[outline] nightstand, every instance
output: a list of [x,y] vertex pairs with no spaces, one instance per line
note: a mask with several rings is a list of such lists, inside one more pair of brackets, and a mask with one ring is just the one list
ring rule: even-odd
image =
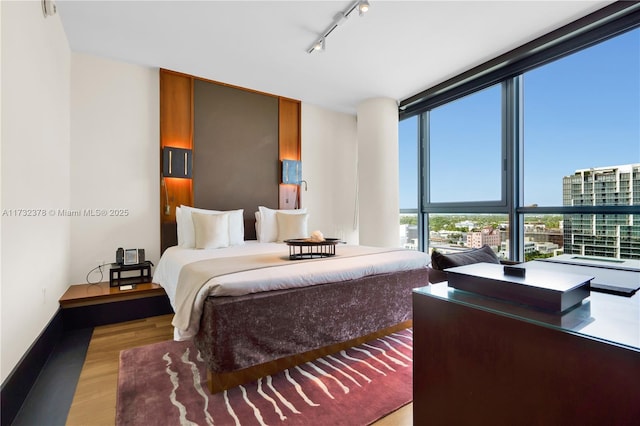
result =
[[65,329],[77,329],[144,318],[172,313],[173,311],[163,288],[155,283],[136,283],[131,290],[120,290],[120,287],[110,287],[110,282],[101,282],[94,284],[85,284],[71,285],[59,300],[62,311]]

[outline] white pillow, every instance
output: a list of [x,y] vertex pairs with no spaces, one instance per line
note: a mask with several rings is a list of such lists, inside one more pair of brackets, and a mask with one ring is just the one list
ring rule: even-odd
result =
[[182,230],[183,226],[182,224],[181,209],[180,207],[176,207],[175,212],[176,221],[177,227],[177,242],[178,246],[183,246],[183,238],[184,240],[183,233],[184,231]]
[[229,213],[211,214],[192,212],[191,215],[194,226],[195,234],[195,248],[200,249],[213,249],[227,247],[229,246]]
[[[179,246],[187,248],[191,248],[195,247],[195,237],[194,224],[192,218],[192,213],[195,212],[203,214],[213,214],[228,213],[229,245],[235,246],[244,244],[244,226],[243,209],[228,211],[207,210],[181,205],[180,220],[178,224]],[[180,243],[180,235],[182,239]],[[178,215],[175,219],[178,220]]]
[[260,232],[261,228],[260,223],[260,218],[261,216],[259,211],[257,211],[254,213],[255,217],[255,222],[256,238],[259,242],[260,240]]
[[245,243],[244,238],[244,210],[242,209],[227,211],[229,214],[229,237],[230,241],[229,244],[233,246],[239,245],[243,245]]
[[307,238],[308,236],[307,228],[308,218],[308,214],[288,214],[277,211],[276,215],[278,230],[277,242],[282,242],[286,240],[293,239]]
[[267,208],[263,206],[259,206],[259,211],[260,215],[259,226],[257,226],[257,232],[259,230],[257,237],[260,242],[274,242],[278,240],[278,226],[276,216],[276,212],[280,212],[286,214],[294,215],[307,213],[306,208],[295,210],[278,210]]

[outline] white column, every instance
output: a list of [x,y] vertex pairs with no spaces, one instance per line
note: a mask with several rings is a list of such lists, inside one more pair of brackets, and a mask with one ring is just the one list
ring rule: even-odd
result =
[[399,232],[399,197],[398,110],[396,100],[387,98],[374,98],[362,102],[357,110],[358,152],[359,240],[362,245],[385,247],[396,247],[400,245]]

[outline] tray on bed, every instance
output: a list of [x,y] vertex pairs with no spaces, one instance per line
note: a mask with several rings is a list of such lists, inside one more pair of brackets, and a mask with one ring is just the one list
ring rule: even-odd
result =
[[335,251],[336,245],[341,241],[336,238],[325,238],[324,241],[319,242],[308,239],[291,239],[283,241],[289,246],[289,260],[296,260],[334,256],[336,252]]

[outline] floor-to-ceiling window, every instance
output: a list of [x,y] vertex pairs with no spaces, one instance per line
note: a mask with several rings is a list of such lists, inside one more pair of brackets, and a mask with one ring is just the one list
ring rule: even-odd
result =
[[506,146],[503,137],[504,116],[503,111],[503,84],[497,84],[432,109],[423,116],[423,161],[425,173],[424,180],[423,205],[429,206],[429,213],[423,216],[428,238],[428,250],[436,249],[444,253],[457,251],[489,244],[498,252],[502,252],[500,235],[509,229],[509,219],[507,213],[506,190],[507,184],[503,166],[506,158]]
[[418,187],[419,179],[419,134],[418,117],[415,116],[399,122],[399,176],[400,230],[400,246],[405,248],[416,249],[420,248],[420,240],[418,224],[418,205],[419,191]]
[[[637,183],[640,166],[640,29],[636,29],[525,73],[523,79],[524,164],[523,168],[524,206],[632,206],[634,178]],[[561,234],[563,238],[551,244],[543,239],[549,250],[536,249],[543,256],[559,253],[614,258],[640,259],[640,215],[626,214],[564,214],[557,228],[545,229],[548,233]],[[531,222],[538,219],[532,214]]]
[[[410,190],[417,191],[418,228],[424,237],[419,246],[424,250],[458,251],[489,244],[503,259],[528,260],[565,254],[623,259],[640,259],[640,35],[636,9],[614,23],[610,22],[554,43],[524,58],[516,58],[513,65],[492,81],[486,75],[478,76],[476,88],[471,78],[451,90],[451,95],[442,90],[405,111],[401,110],[401,161],[411,165],[411,159],[402,157],[403,144],[408,145],[417,139],[415,178],[420,182]],[[409,178],[411,172],[402,170],[401,185],[407,185],[402,176]],[[404,141],[409,133],[412,142]]]

